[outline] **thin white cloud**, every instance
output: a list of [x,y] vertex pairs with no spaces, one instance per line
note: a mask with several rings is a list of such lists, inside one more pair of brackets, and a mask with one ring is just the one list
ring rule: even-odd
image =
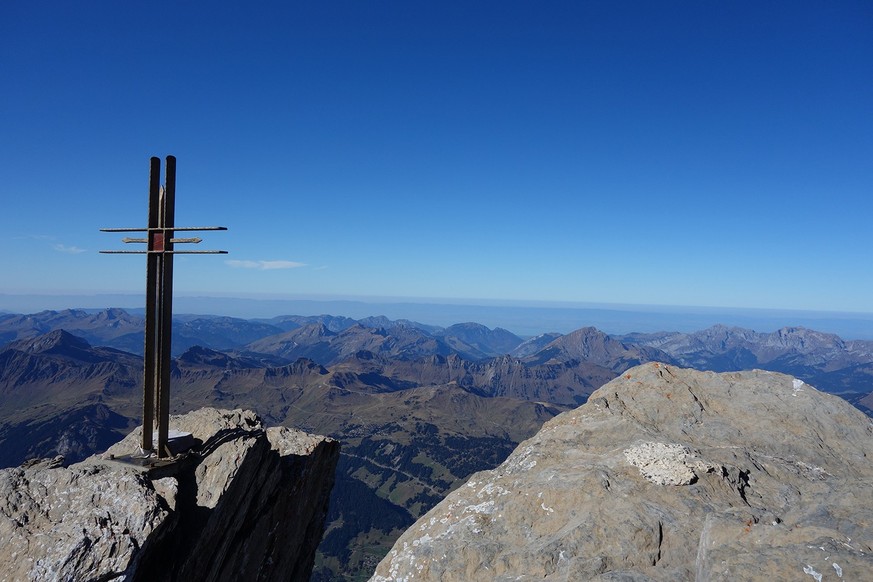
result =
[[287,269],[301,267],[306,265],[303,263],[291,261],[283,261],[260,261],[262,269],[266,270],[279,269]]
[[291,269],[306,266],[306,264],[298,262],[281,260],[267,261],[261,260],[257,261],[249,260],[226,260],[225,263],[231,267],[236,268],[240,268],[264,270]]
[[57,240],[55,236],[36,234],[30,234],[28,235],[20,235],[12,237],[14,241],[15,240],[37,240],[50,241]]
[[67,246],[59,243],[53,245],[54,250],[64,253],[71,254],[79,254],[87,251],[86,250],[75,246]]

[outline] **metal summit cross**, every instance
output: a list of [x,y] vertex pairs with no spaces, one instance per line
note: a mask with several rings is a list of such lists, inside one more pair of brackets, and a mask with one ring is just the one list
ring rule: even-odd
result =
[[166,156],[165,187],[160,186],[161,159],[154,157],[150,159],[148,226],[144,228],[103,228],[101,232],[145,232],[146,238],[123,238],[122,243],[143,243],[147,245],[146,250],[117,250],[99,251],[108,254],[147,254],[144,362],[142,450],[153,451],[153,424],[157,426],[157,453],[160,459],[174,454],[168,447],[169,433],[169,403],[172,313],[173,267],[173,255],[178,254],[227,254],[222,250],[175,250],[174,245],[185,243],[201,243],[201,238],[174,238],[175,231],[210,231],[227,230],[226,227],[174,227],[176,160],[174,156]]

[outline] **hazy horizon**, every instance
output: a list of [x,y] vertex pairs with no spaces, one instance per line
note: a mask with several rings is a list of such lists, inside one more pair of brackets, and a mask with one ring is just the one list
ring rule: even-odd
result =
[[[174,297],[174,314],[224,316],[246,319],[267,319],[283,315],[334,315],[359,319],[372,316],[384,316],[390,319],[407,319],[425,324],[446,327],[455,323],[476,322],[492,328],[501,327],[521,336],[532,336],[550,332],[566,333],[582,327],[592,326],[611,334],[665,331],[692,332],[718,324],[769,332],[785,327],[802,327],[838,335],[844,339],[873,339],[873,313],[773,309],[749,309],[720,307],[611,304],[607,303],[527,302],[500,300],[442,300],[438,298],[332,297],[282,298],[191,295],[182,293]],[[142,312],[144,303],[144,294],[101,294],[79,295],[68,294],[20,295],[0,293],[0,311],[29,314],[45,310],[121,308],[133,312]]]

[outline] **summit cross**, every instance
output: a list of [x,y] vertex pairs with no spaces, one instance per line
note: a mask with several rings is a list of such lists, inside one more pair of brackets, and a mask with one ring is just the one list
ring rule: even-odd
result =
[[225,250],[176,250],[174,245],[188,243],[196,244],[202,242],[201,238],[174,238],[176,231],[222,231],[228,228],[218,226],[196,227],[175,227],[175,194],[176,160],[175,156],[166,156],[165,187],[160,187],[161,160],[155,156],[150,159],[148,222],[147,228],[103,228],[100,232],[136,232],[147,233],[143,238],[123,238],[122,243],[143,243],[147,245],[146,250],[109,250],[100,252],[106,254],[147,254],[144,360],[142,449],[144,453],[151,453],[155,449],[153,426],[157,428],[157,454],[160,459],[175,455],[168,446],[169,434],[169,409],[171,357],[173,273],[173,255],[178,254],[227,254]]

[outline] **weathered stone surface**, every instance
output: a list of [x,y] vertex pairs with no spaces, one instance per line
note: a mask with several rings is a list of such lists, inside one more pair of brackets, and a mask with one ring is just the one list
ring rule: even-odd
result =
[[116,471],[111,474],[97,466],[72,469],[38,467],[29,469],[15,468],[0,471],[0,567],[0,581],[36,580],[92,580],[109,579],[136,566],[137,560],[150,537],[167,522],[169,515],[154,490],[149,487],[145,476],[133,471]]
[[715,374],[650,363],[634,368],[595,392],[584,406],[551,419],[536,436],[521,444],[499,468],[477,474],[404,533],[377,569],[371,581],[568,580],[701,580],[873,580],[873,422],[841,399],[820,392],[789,376],[761,371]]
[[170,419],[172,428],[192,433],[200,444],[174,466],[147,470],[117,460],[139,449],[140,428],[102,454],[67,468],[50,467],[55,463],[34,463],[32,467],[0,470],[0,580],[287,580],[307,579],[321,535],[339,447],[335,441],[282,427],[265,429],[252,411],[204,409]]

